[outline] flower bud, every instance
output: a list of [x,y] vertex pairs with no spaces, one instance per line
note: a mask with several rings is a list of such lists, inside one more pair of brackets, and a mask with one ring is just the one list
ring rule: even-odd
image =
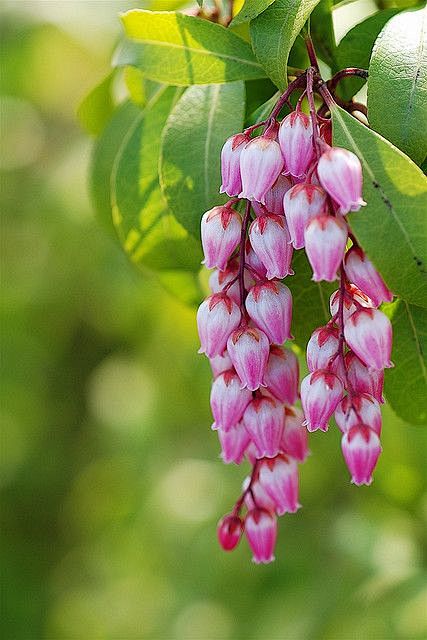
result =
[[241,327],[233,332],[230,336],[227,343],[227,349],[233,364],[242,383],[242,387],[254,391],[264,384],[263,380],[269,353],[269,341],[267,336],[261,331],[255,328]]
[[381,370],[369,370],[353,352],[349,351],[345,356],[345,363],[347,371],[347,376],[349,384],[354,393],[360,394],[365,393],[372,395],[379,403],[384,403],[383,393],[384,377],[384,372]]
[[[269,213],[280,215],[284,215],[284,208],[283,203],[285,194],[292,186],[291,180],[282,174],[280,174],[273,186],[265,193],[265,207]],[[256,208],[253,204],[255,212],[256,212]]]
[[362,170],[359,158],[352,152],[342,148],[332,147],[322,155],[317,165],[317,173],[322,186],[339,205],[339,211],[343,216],[350,211],[357,211],[366,204],[362,198]]
[[342,450],[345,461],[352,477],[352,482],[358,486],[363,485],[370,485],[372,481],[372,474],[382,449],[380,443],[379,437],[374,430],[363,424],[359,424],[350,428],[342,437]]
[[290,331],[292,316],[292,296],[289,288],[285,285],[277,281],[270,281],[258,284],[251,288],[247,296],[245,304],[248,314],[255,324],[267,335],[271,342],[281,344],[288,339],[292,339]]
[[366,393],[357,395],[345,396],[338,405],[334,415],[337,424],[340,430],[344,433],[361,422],[373,429],[380,437],[382,426],[382,420],[380,407],[378,402],[374,397]]
[[240,421],[245,410],[252,398],[252,393],[247,389],[242,389],[238,375],[231,369],[220,374],[214,381],[211,389],[210,402],[214,420],[213,428],[221,428],[226,432]]
[[252,223],[249,230],[249,238],[254,251],[266,268],[267,272],[266,277],[270,279],[276,278],[281,279],[288,275],[293,275],[293,271],[291,268],[292,255],[293,251],[290,242],[290,238],[284,217],[271,214],[256,218]]
[[304,419],[303,413],[300,409],[293,407],[285,407],[285,423],[281,445],[283,452],[290,455],[299,462],[304,462],[309,454],[308,443],[308,433],[303,423]]
[[228,464],[233,462],[239,465],[242,461],[244,457],[246,449],[250,441],[250,437],[242,422],[240,422],[233,426],[227,431],[219,427],[217,431],[221,447],[221,458],[224,463]]
[[[358,308],[357,304],[364,307],[370,308],[374,306],[371,300],[354,285],[352,284],[347,285],[344,297],[343,314],[344,321],[346,321]],[[332,317],[335,317],[339,311],[340,291],[338,290],[331,294],[330,299],[330,310]]]
[[341,263],[343,258],[347,240],[347,228],[344,222],[337,218],[330,215],[323,215],[312,219],[306,228],[304,234],[305,248],[309,262],[313,270],[313,281],[318,282],[324,280],[331,282],[337,279],[337,271]]
[[345,322],[344,331],[345,340],[349,346],[369,369],[378,370],[394,366],[390,360],[392,343],[392,329],[390,321],[386,315],[377,309],[360,309],[351,315],[349,319]]
[[[233,260],[228,262],[226,269],[222,271],[215,269],[211,272],[209,279],[209,287],[213,293],[218,293],[225,290],[225,287],[234,280],[233,284],[228,287],[225,292],[236,304],[240,305],[240,285],[237,278],[238,274],[238,261]],[[244,272],[244,280],[245,288],[248,289],[255,285],[255,280],[247,269]]]
[[299,178],[304,176],[314,156],[313,137],[313,131],[310,118],[305,114],[297,110],[284,117],[280,125],[279,134],[279,141],[283,156],[285,160],[285,172]]
[[240,159],[240,168],[242,184],[242,190],[238,197],[258,201],[265,205],[265,194],[273,185],[277,179],[283,168],[283,159],[279,145],[276,141],[268,137],[260,136],[249,141],[245,146],[242,151]]
[[340,380],[336,375],[324,370],[319,370],[310,374],[303,379],[301,383],[301,401],[306,420],[305,421],[308,431],[312,432],[318,429],[324,431],[328,431],[328,421],[334,412],[343,395],[343,386]]
[[279,455],[272,459],[262,461],[260,466],[259,481],[261,485],[273,500],[275,504],[277,514],[282,515],[285,513],[295,513],[301,506],[298,501],[299,489],[299,483],[298,466],[296,461],[290,457],[285,455]]
[[296,402],[298,395],[299,366],[297,358],[293,352],[288,349],[274,345],[270,346],[270,352],[264,377],[265,384],[267,385],[269,391],[280,401],[287,404],[292,405]]
[[301,183],[292,187],[284,196],[284,207],[285,215],[292,243],[295,249],[300,249],[304,247],[304,231],[309,222],[314,218],[323,214],[325,210],[326,194],[322,188],[310,183]]
[[222,184],[220,189],[220,193],[225,193],[231,197],[238,195],[242,187],[240,171],[240,158],[242,150],[249,139],[245,134],[236,134],[227,139],[221,151],[221,164]]
[[256,508],[248,512],[245,521],[245,532],[250,546],[253,553],[253,561],[257,564],[266,564],[274,561],[274,551],[277,535],[277,521],[275,515],[266,510]]
[[227,344],[227,340],[231,333],[240,324],[241,313],[239,308],[226,294],[213,294],[206,299],[199,307],[197,314],[197,323],[201,346],[198,353],[204,353],[210,358],[223,354]]
[[391,302],[393,299],[393,294],[386,286],[382,278],[371,262],[360,248],[353,246],[347,253],[344,260],[344,266],[347,277],[372,300],[374,306],[377,307],[383,302]]
[[217,355],[210,359],[210,363],[214,378],[215,377],[227,370],[232,368],[232,363],[228,354],[225,350],[222,355]]
[[238,544],[244,528],[243,523],[239,516],[232,514],[228,514],[222,518],[218,524],[217,531],[218,539],[221,546],[225,551],[232,551]]
[[258,457],[275,457],[280,451],[281,442],[284,426],[284,406],[271,397],[264,396],[255,398],[251,402],[246,409],[243,417],[243,421],[246,428],[257,449]]
[[333,358],[337,355],[339,348],[339,333],[336,328],[328,326],[318,328],[314,331],[307,345],[306,352],[308,371],[313,372],[319,369],[331,369],[335,363],[336,358]]
[[206,212],[203,216],[201,222],[201,238],[205,259],[203,262],[208,269],[216,267],[223,271],[226,268],[228,259],[238,244],[240,240],[242,220],[239,214],[229,206],[218,206]]

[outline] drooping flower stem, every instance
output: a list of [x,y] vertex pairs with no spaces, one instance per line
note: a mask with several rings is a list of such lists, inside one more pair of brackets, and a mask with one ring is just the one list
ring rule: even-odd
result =
[[245,250],[247,231],[250,219],[251,202],[248,200],[246,201],[245,212],[242,221],[240,244],[239,251],[239,264],[238,277],[240,293],[240,304],[242,316],[243,318],[245,315],[245,303],[246,293],[244,281],[245,259]]

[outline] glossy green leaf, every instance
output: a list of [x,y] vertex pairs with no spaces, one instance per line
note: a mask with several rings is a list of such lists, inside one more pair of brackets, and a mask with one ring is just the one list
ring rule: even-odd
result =
[[132,10],[122,15],[122,19],[128,39],[121,46],[115,54],[114,65],[129,65],[139,67],[146,78],[179,86],[229,82],[241,79],[253,79],[265,77],[265,72],[254,56],[250,45],[232,32],[220,25],[195,17],[173,12],[153,12],[141,10]]
[[[338,68],[355,67],[368,69],[373,46],[378,35],[390,18],[400,11],[394,8],[380,11],[364,20],[356,25],[343,37],[338,46],[336,52],[337,62]],[[349,99],[359,91],[365,82],[365,80],[358,78],[344,79],[339,85],[339,93],[342,98]]]
[[248,22],[255,18],[271,5],[275,0],[245,0],[244,4],[239,12],[233,19],[230,26],[234,26]]
[[336,43],[332,16],[333,4],[332,0],[320,0],[310,16],[310,32],[315,48],[316,52],[321,59],[334,71],[338,70],[336,54]]
[[403,12],[391,18],[379,35],[374,47],[369,68],[368,91],[368,113],[371,126],[412,158],[416,163],[421,164],[427,155],[427,8]]
[[77,112],[78,119],[87,132],[96,136],[101,133],[111,116],[114,109],[114,102],[112,94],[112,84],[114,77],[114,72],[111,72],[108,76],[88,93],[79,106]]
[[198,271],[200,267],[201,255],[199,243],[189,235],[168,210],[161,193],[158,178],[158,159],[160,144],[161,131],[180,91],[173,87],[162,86],[146,105],[125,139],[115,165],[112,181],[113,220],[123,247],[132,262],[137,266],[146,267],[155,271],[169,271],[177,269],[183,271]]
[[402,300],[399,300],[389,305],[385,305],[384,310],[391,319],[393,327],[393,348],[392,357],[395,367],[386,371],[385,382],[385,392],[387,400],[399,417],[412,424],[427,424],[427,358],[427,314],[425,310]]
[[111,199],[111,176],[115,159],[120,149],[124,138],[140,113],[139,108],[130,102],[125,102],[117,108],[101,135],[94,145],[89,171],[89,181],[92,200],[97,217],[104,227],[115,236],[112,218]]
[[280,92],[276,92],[274,95],[256,109],[248,116],[247,120],[246,125],[249,126],[256,123],[266,119],[270,114],[280,96]]
[[277,93],[277,89],[270,79],[265,78],[260,80],[248,81],[245,83],[246,91],[246,115],[248,116],[261,106],[275,94]]
[[334,143],[338,146],[346,147],[356,153],[362,163],[364,180],[363,193],[367,206],[347,217],[352,229],[361,245],[379,270],[390,288],[399,296],[416,305],[427,306],[427,180],[419,168],[405,155],[385,139],[359,122],[340,108],[333,109],[333,121]]
[[267,74],[282,91],[287,85],[287,66],[290,50],[299,33],[319,0],[276,0],[273,4],[254,20],[251,23],[251,36],[254,50],[257,57],[263,66]]
[[194,236],[199,237],[199,227],[201,215],[213,206],[225,201],[225,197],[218,195],[221,182],[220,167],[220,151],[227,137],[242,129],[245,107],[243,81],[221,85],[195,86],[187,89],[169,116],[164,130],[160,163],[160,181],[163,192],[170,208],[180,223]]

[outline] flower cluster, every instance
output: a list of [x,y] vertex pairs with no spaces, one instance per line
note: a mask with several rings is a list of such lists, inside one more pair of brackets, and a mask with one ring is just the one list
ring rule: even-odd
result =
[[[308,79],[305,92],[309,99],[310,117],[303,112],[300,99],[295,110],[278,122],[277,117],[285,101],[282,96],[269,119],[227,139],[221,154],[222,181],[221,192],[231,197],[228,202],[205,213],[200,224],[205,266],[212,271],[209,282],[212,293],[199,307],[197,318],[201,350],[209,358],[214,376],[210,398],[214,422],[212,427],[218,434],[224,463],[249,461],[253,468],[233,509],[218,525],[219,542],[225,550],[235,549],[244,531],[257,563],[269,563],[274,557],[278,516],[298,510],[298,465],[308,456],[307,431],[326,430],[332,414],[343,433],[342,450],[355,484],[369,484],[380,450],[381,413],[383,369],[390,366],[391,328],[388,318],[376,307],[393,296],[351,233],[345,215],[365,205],[362,196],[362,171],[358,157],[348,150],[331,146],[331,122],[315,112]],[[304,248],[316,282],[340,280],[340,288],[331,296],[331,318],[326,326],[315,330],[307,346],[308,375],[301,383],[301,409],[295,406],[298,401],[299,364],[294,352],[282,345],[292,338],[292,294],[282,280],[292,275],[292,251]],[[264,126],[263,134],[252,137],[259,126]]]

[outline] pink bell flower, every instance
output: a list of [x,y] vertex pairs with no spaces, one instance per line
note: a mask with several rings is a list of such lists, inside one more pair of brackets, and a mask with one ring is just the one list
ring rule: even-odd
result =
[[246,449],[250,441],[250,437],[245,428],[242,422],[240,422],[232,427],[227,431],[219,427],[217,431],[221,447],[221,459],[226,464],[232,463],[241,464],[245,454]]
[[338,405],[334,415],[337,424],[340,430],[344,433],[361,422],[373,429],[380,437],[382,426],[382,419],[380,407],[378,401],[371,395],[363,392],[362,394],[345,396]]
[[359,424],[352,427],[343,435],[341,445],[344,459],[352,477],[352,482],[358,486],[365,485],[370,485],[372,481],[372,473],[377,463],[378,458],[382,450],[379,438],[377,434],[374,430],[363,424]]
[[226,351],[221,355],[215,356],[209,359],[212,371],[214,377],[216,377],[225,371],[232,368],[232,363]]
[[232,514],[226,514],[219,522],[217,528],[217,533],[219,542],[224,551],[231,551],[236,547],[240,540],[244,527],[243,523],[239,516]]
[[359,158],[353,153],[346,149],[336,147],[332,147],[322,154],[317,167],[317,172],[321,185],[339,206],[338,212],[344,215],[350,211],[357,211],[366,204],[362,197],[362,168]]
[[329,326],[325,326],[317,329],[313,332],[306,349],[307,366],[309,371],[313,372],[319,369],[330,369],[335,363],[339,347],[339,334],[338,329]]
[[270,352],[264,377],[265,384],[274,397],[280,401],[289,405],[293,405],[296,401],[298,397],[299,365],[296,355],[288,349],[273,344],[270,348]]
[[257,449],[258,457],[274,457],[280,452],[281,442],[284,426],[284,406],[271,397],[265,396],[261,396],[253,399],[246,409],[243,418],[244,425],[247,430]]
[[245,306],[250,317],[257,326],[267,335],[271,342],[281,344],[286,340],[292,339],[290,331],[292,316],[292,296],[288,287],[277,280],[273,280],[258,284],[251,288],[246,298]]
[[242,190],[238,197],[257,201],[265,205],[265,196],[267,192],[273,185],[282,171],[284,163],[279,145],[275,140],[265,136],[260,136],[250,140],[243,148],[240,158],[240,169],[242,184]]
[[337,279],[337,271],[341,264],[343,258],[347,240],[347,226],[343,221],[331,215],[323,215],[312,219],[306,228],[304,234],[305,248],[309,262],[313,270],[313,281],[318,282],[323,280],[331,282]]
[[[258,479],[252,480],[251,490],[246,493],[244,501],[246,507],[249,511],[257,507],[265,509],[271,512],[275,512],[276,504],[260,483]],[[243,486],[243,490],[246,490],[251,482],[250,476],[247,476],[244,481]]]
[[354,352],[349,351],[345,356],[345,360],[348,382],[353,392],[359,394],[366,393],[371,395],[380,403],[384,403],[383,391],[384,381],[384,374],[383,370],[369,370],[357,356]]
[[[346,286],[346,294],[344,297],[343,314],[344,322],[359,308],[356,303],[361,306],[368,308],[372,308],[374,306],[371,300],[354,285],[350,284]],[[332,317],[335,317],[339,311],[339,307],[340,291],[338,290],[331,294],[330,299],[330,309]]]
[[304,416],[301,410],[295,407],[285,407],[285,423],[281,445],[283,452],[291,456],[300,463],[304,462],[309,454],[308,443],[308,432],[304,425]]
[[227,295],[219,293],[209,296],[199,307],[197,314],[197,323],[201,346],[198,353],[205,353],[210,359],[218,355],[222,355],[226,347],[228,338],[233,331],[240,324],[241,314],[239,307]]
[[[228,262],[226,269],[222,271],[215,269],[211,272],[209,279],[209,287],[213,293],[218,293],[222,291],[226,291],[226,293],[236,304],[240,305],[240,286],[237,278],[238,272],[238,261],[232,260]],[[248,289],[255,285],[255,280],[249,271],[245,268],[244,275],[244,280],[245,288]],[[233,280],[234,282],[227,287]]]
[[[269,213],[280,215],[284,215],[284,196],[292,186],[291,180],[282,174],[280,174],[273,186],[265,193],[265,207]],[[256,212],[256,207],[253,208]]]
[[285,173],[290,174],[297,178],[301,178],[305,175],[310,164],[314,157],[313,136],[312,124],[310,118],[305,114],[300,111],[296,110],[285,117],[280,124],[279,133],[279,142],[285,162]]
[[344,261],[344,267],[347,277],[362,291],[372,300],[373,306],[377,307],[383,302],[391,302],[393,299],[393,294],[386,286],[381,276],[364,253],[359,247],[353,246],[346,254]]
[[300,249],[304,247],[304,236],[305,228],[312,219],[325,213],[326,194],[322,188],[310,183],[301,183],[294,186],[285,193],[284,200],[284,210],[291,241],[295,249]]
[[216,267],[223,271],[226,268],[228,259],[238,244],[240,240],[242,220],[239,214],[229,206],[218,206],[206,212],[202,217],[201,222],[201,239],[205,258],[203,262],[208,269]]
[[275,515],[264,509],[256,508],[248,512],[245,521],[245,532],[250,546],[253,553],[253,561],[257,564],[267,564],[275,560],[274,551],[277,535],[277,520]]
[[299,478],[297,462],[289,456],[281,454],[272,459],[262,461],[259,474],[259,481],[267,493],[273,500],[276,506],[276,511],[278,515],[282,515],[286,513],[295,513],[301,506],[298,501],[299,491]]
[[249,230],[249,238],[254,251],[267,270],[266,277],[270,279],[276,278],[281,279],[287,276],[294,274],[291,265],[293,250],[290,244],[290,236],[283,216],[272,214],[256,218],[252,223]]
[[240,169],[240,157],[243,149],[249,138],[244,134],[236,134],[227,139],[221,151],[221,164],[222,184],[220,189],[220,193],[225,193],[231,197],[238,195],[242,188]]
[[249,271],[252,270],[253,274],[260,279],[265,279],[267,271],[264,265],[258,257],[254,251],[248,238],[246,242],[245,249],[245,264],[250,268]]
[[343,384],[337,376],[325,370],[319,370],[310,374],[303,379],[301,383],[301,402],[306,420],[305,421],[308,431],[312,432],[318,429],[324,431],[328,431],[328,421],[334,412],[343,395]]
[[221,373],[214,381],[212,385],[210,397],[210,402],[214,420],[213,429],[221,428],[226,432],[240,421],[245,410],[252,398],[252,393],[247,389],[242,389],[240,379],[233,369]]
[[344,334],[346,342],[353,351],[370,370],[378,370],[393,367],[391,360],[392,336],[392,329],[390,321],[386,315],[377,309],[360,309],[351,315],[344,325]]
[[241,327],[230,334],[227,344],[227,350],[238,375],[241,381],[241,389],[246,388],[253,391],[264,385],[263,381],[269,353],[269,341],[267,336],[261,331],[255,328],[249,327]]

